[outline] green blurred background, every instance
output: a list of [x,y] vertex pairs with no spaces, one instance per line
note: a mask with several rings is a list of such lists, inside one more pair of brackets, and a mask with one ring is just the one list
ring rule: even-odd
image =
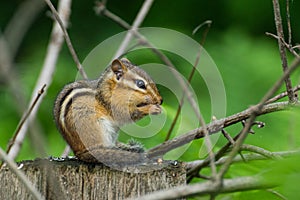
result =
[[[275,39],[265,35],[265,32],[275,33],[272,1],[251,0],[243,1],[236,0],[226,1],[206,1],[192,0],[188,1],[170,0],[155,1],[150,11],[142,25],[144,27],[162,27],[171,29],[181,32],[200,42],[204,27],[196,34],[192,36],[192,31],[200,24],[206,20],[212,20],[212,26],[209,31],[204,47],[216,63],[224,81],[227,98],[227,116],[241,111],[258,102],[266,92],[280,76],[282,72],[277,43]],[[49,88],[38,113],[37,119],[41,133],[37,138],[28,133],[17,160],[29,159],[44,156],[40,151],[34,148],[38,141],[45,149],[47,156],[59,156],[65,147],[65,143],[55,127],[52,114],[53,103],[58,92],[65,84],[75,80],[77,73],[76,68],[71,56],[64,43],[58,62],[52,85]],[[49,11],[45,7],[28,31],[14,60],[15,79],[18,79],[21,84],[19,88],[25,96],[28,103],[33,88],[44,61],[45,56],[53,21],[49,16]],[[125,30],[104,16],[96,16],[94,11],[95,1],[74,1],[68,30],[75,49],[81,62],[93,48],[107,38]],[[279,151],[300,149],[300,111],[298,107],[283,112],[270,114],[257,118],[266,123],[266,127],[262,129],[255,129],[256,134],[248,137],[246,142],[273,151]],[[20,119],[16,106],[19,103],[9,90],[6,81],[0,81],[0,147],[5,149],[16,128]],[[108,1],[107,8],[131,24],[139,10],[143,2],[139,0],[123,1]],[[228,175],[232,177],[261,173],[275,164],[269,161],[239,164],[232,167]],[[11,0],[13,1],[2,1],[0,9],[0,31],[3,32],[17,8],[23,1]],[[300,2],[296,0],[290,2],[291,25],[293,34],[292,43],[297,44],[300,40],[300,11]],[[284,163],[275,166],[289,166],[293,174],[285,177],[286,185],[279,189],[290,198],[296,189],[293,183],[300,175],[299,170],[294,170],[297,162],[288,160]],[[147,148],[153,147],[163,141],[173,115],[169,115],[165,129],[155,137],[141,140]],[[198,159],[199,146],[203,140],[195,141],[180,159],[186,161]],[[170,113],[174,113],[177,107],[175,101],[163,101]],[[232,198],[250,199],[251,195],[258,196],[257,192],[232,195]],[[241,128],[241,124],[225,129],[234,136]],[[293,74],[292,79],[294,85],[299,84],[299,70]],[[277,199],[274,195],[267,192],[258,192],[261,197]],[[226,142],[221,136],[214,149],[222,147]],[[204,100],[204,105],[209,105],[209,98],[205,98],[206,92],[197,95]],[[133,56],[135,64],[143,62],[143,57]],[[280,1],[282,5],[282,16],[285,17],[285,1]],[[192,87],[197,88],[202,83],[195,80]],[[168,99],[168,92],[162,89],[164,98]],[[210,115],[203,112],[207,122],[209,122]],[[121,140],[126,140],[130,137],[121,135]],[[288,60],[293,60],[290,54]],[[4,75],[0,72],[0,77]]]

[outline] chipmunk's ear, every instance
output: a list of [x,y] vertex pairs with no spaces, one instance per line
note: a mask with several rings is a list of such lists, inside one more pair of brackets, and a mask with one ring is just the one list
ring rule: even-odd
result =
[[126,73],[127,69],[127,67],[120,61],[122,60],[116,59],[112,62],[111,68],[112,70],[116,76],[117,80],[118,80]]

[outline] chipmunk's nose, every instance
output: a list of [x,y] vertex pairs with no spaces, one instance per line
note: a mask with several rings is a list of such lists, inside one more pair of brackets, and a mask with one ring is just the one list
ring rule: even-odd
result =
[[163,102],[163,100],[161,96],[156,96],[154,99],[153,103],[159,105],[161,105]]
[[163,98],[161,97],[159,101],[160,102],[159,104],[160,106],[163,102]]

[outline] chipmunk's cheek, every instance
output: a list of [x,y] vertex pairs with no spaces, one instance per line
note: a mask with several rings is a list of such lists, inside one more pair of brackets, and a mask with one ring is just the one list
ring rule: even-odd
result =
[[151,105],[149,109],[149,114],[156,115],[161,113],[162,111],[162,107],[160,105],[154,104],[156,105]]

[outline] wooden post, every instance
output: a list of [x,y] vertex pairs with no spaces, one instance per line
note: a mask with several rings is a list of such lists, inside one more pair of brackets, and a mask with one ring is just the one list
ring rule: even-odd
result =
[[[32,161],[24,161],[17,164],[22,169],[29,179],[38,189],[46,199],[61,199],[65,200],[70,199],[82,200],[97,199],[123,199],[137,197],[155,191],[173,187],[180,185],[184,185],[186,180],[186,172],[184,166],[180,163],[175,164],[169,163],[164,163],[151,166],[143,166],[128,168],[124,171],[121,171],[109,168],[101,164],[92,164],[84,163],[74,159],[60,161],[56,159],[40,159]],[[3,166],[0,172],[0,199],[32,199],[32,196],[28,192],[21,181],[10,170],[7,166]]]

